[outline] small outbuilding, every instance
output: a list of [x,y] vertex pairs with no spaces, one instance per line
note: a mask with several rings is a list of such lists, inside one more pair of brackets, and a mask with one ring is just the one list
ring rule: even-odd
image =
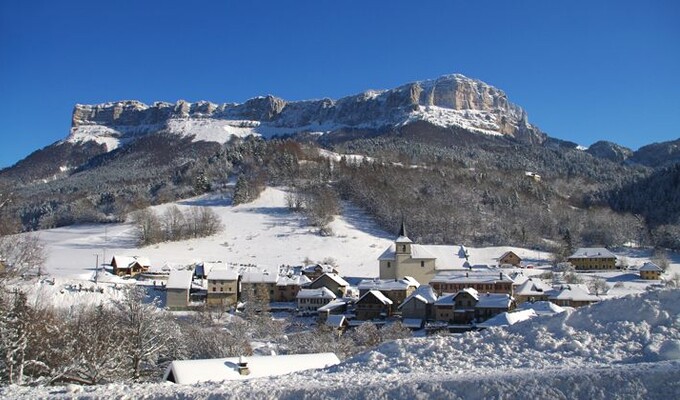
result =
[[648,280],[659,280],[661,277],[662,272],[663,274],[663,269],[654,263],[650,262],[646,262],[639,270],[640,275],[641,279]]

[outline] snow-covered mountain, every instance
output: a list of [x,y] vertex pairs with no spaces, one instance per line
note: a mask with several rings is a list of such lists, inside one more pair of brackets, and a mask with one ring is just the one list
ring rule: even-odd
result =
[[481,81],[454,74],[431,80],[413,82],[390,90],[370,91],[336,100],[326,99],[290,102],[270,95],[251,99],[241,104],[231,103],[217,104],[205,101],[190,103],[181,100],[175,103],[158,102],[148,105],[132,100],[93,105],[76,105],[73,113],[71,133],[66,141],[71,143],[94,142],[105,145],[108,151],[145,134],[162,131],[187,136],[194,136],[195,140],[225,142],[233,136],[260,135],[264,137],[302,133],[323,134],[345,129],[381,130],[392,129],[418,121],[426,121],[439,127],[458,127],[475,133],[509,136],[524,142],[542,143],[547,136],[528,122],[526,112],[508,100],[504,92]]

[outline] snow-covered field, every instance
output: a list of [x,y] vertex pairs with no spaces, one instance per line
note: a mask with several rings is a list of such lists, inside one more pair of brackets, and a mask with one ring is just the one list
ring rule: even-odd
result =
[[311,398],[451,398],[480,399],[495,398],[588,399],[664,399],[677,398],[680,393],[680,289],[647,292],[607,301],[549,317],[539,317],[504,328],[497,328],[460,335],[405,339],[387,343],[328,369],[246,381],[187,385],[164,383],[126,385],[114,384],[95,387],[48,387],[38,388],[12,387],[0,389],[0,396],[8,398],[119,398],[269,398],[288,399]]

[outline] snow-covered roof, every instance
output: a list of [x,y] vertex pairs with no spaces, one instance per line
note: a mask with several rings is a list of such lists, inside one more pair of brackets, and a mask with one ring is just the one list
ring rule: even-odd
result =
[[661,272],[664,270],[657,265],[651,262],[645,262],[643,266],[639,268],[639,271]]
[[413,243],[411,239],[405,236],[400,236],[394,241],[397,243]]
[[337,270],[332,265],[328,264],[312,264],[314,265],[309,265],[303,268],[302,270],[307,273],[321,272],[324,273],[333,273]]
[[370,290],[363,295],[358,301],[359,302],[360,302],[366,297],[370,295],[374,296],[376,299],[385,305],[389,305],[393,304],[392,300],[391,300],[384,295],[384,294],[377,290]]
[[427,285],[420,285],[413,293],[406,297],[399,307],[400,308],[409,301],[414,300],[420,301],[427,304],[434,304],[437,299],[437,295],[434,291],[431,286]]
[[447,294],[442,296],[441,296],[436,300],[434,304],[437,305],[450,305],[455,304],[455,298],[456,294]]
[[482,328],[487,328],[495,326],[509,326],[519,322],[527,320],[537,316],[536,312],[532,309],[523,310],[512,312],[504,312],[493,317],[481,323],[476,324],[477,327]]
[[196,360],[177,360],[172,362],[165,371],[164,380],[168,380],[171,374],[177,384],[194,384],[202,382],[216,382],[236,380],[243,380],[281,375],[306,370],[324,368],[338,364],[340,361],[334,353],[313,353],[309,354],[278,355],[270,356],[256,356],[245,358],[249,372],[248,376],[239,373],[239,357]]
[[230,268],[223,267],[221,268],[217,267],[212,269],[208,272],[207,279],[210,280],[238,280],[239,276],[237,272]]
[[130,268],[135,262],[144,267],[150,267],[151,263],[149,258],[145,257],[131,256],[121,256],[115,255],[112,259],[111,264],[115,263],[118,268]]
[[515,290],[515,294],[519,295],[530,296],[546,295],[550,291],[553,289],[551,285],[545,283],[539,279],[529,278],[521,285]]
[[271,271],[267,269],[253,268],[249,268],[241,272],[242,282],[245,283],[277,283],[279,276],[278,271]]
[[343,278],[336,274],[332,273],[325,273],[314,281],[315,282],[321,279],[325,276],[329,277],[331,279],[336,282],[339,286],[343,286],[348,287],[349,283],[343,279]]
[[185,289],[187,290],[191,288],[192,279],[193,277],[193,271],[189,270],[174,270],[170,272],[168,280],[166,285],[166,289]]
[[499,293],[487,293],[485,294],[480,294],[478,301],[475,308],[509,308],[512,303],[512,298],[509,294]]
[[305,298],[306,299],[318,298],[327,299],[334,299],[337,297],[332,291],[325,287],[322,287],[317,289],[301,289],[297,294],[296,298],[299,299]]
[[513,280],[506,274],[502,272],[494,273],[474,273],[455,271],[449,271],[445,272],[439,272],[430,282],[443,283],[485,283],[508,282],[513,282]]
[[323,306],[318,309],[319,312],[331,311],[336,309],[347,305],[348,301],[344,299],[334,299],[327,304]]
[[561,313],[565,311],[565,308],[557,305],[552,302],[548,301],[538,301],[536,302],[526,302],[521,304],[518,308],[525,310],[531,309],[535,311],[539,315],[552,315]]
[[423,325],[423,320],[421,319],[410,318],[406,318],[402,320],[402,325],[405,327],[413,329],[417,329],[422,327]]
[[328,326],[335,328],[340,328],[344,326],[346,319],[344,315],[329,315],[324,323]]
[[616,258],[616,255],[604,248],[580,248],[576,250],[577,251],[568,258],[604,258],[602,259]]
[[564,285],[560,288],[555,291],[549,298],[552,300],[561,300],[584,301],[599,301],[600,297],[590,294],[588,289],[582,285],[572,284],[569,285]]
[[402,279],[397,280],[391,279],[384,280],[378,279],[365,279],[359,282],[358,286],[359,290],[370,290],[372,289],[389,291],[396,290],[406,290],[410,287],[417,287],[421,285],[413,278],[409,277],[405,277]]
[[291,276],[286,275],[286,276],[278,276],[277,286],[285,286],[292,285],[301,286],[311,282],[311,281],[307,276],[303,275],[289,275]]

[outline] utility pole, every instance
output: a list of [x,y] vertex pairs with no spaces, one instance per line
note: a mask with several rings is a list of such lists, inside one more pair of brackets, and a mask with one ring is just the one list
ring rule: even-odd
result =
[[94,281],[96,285],[98,281],[99,263],[98,258],[98,254],[95,254],[96,256],[95,277]]

